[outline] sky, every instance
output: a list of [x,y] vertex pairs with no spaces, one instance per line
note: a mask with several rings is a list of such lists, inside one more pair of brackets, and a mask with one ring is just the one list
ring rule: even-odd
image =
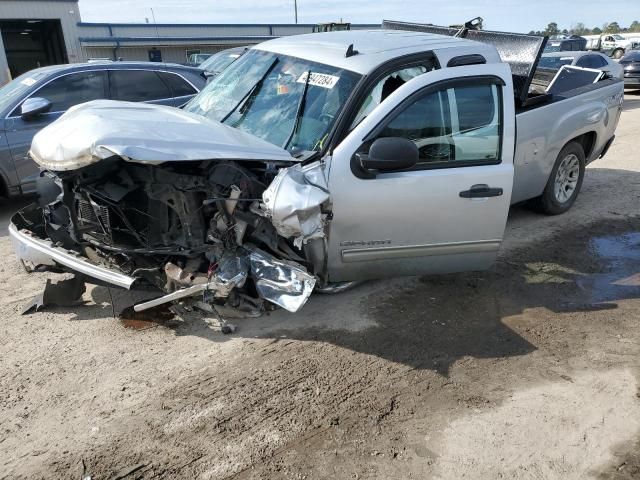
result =
[[[640,0],[416,0],[297,0],[299,23],[312,23],[342,20],[354,23],[380,23],[382,19],[389,19],[449,25],[462,22],[478,16],[484,17],[486,29],[522,32],[533,30],[542,30],[552,21],[558,23],[560,29],[569,28],[580,21],[590,28],[609,22],[616,21],[622,26],[627,26],[634,20],[640,20]],[[154,12],[157,23],[294,23],[294,0],[79,0],[82,21],[93,22],[145,22],[146,17],[152,22],[151,7]]]

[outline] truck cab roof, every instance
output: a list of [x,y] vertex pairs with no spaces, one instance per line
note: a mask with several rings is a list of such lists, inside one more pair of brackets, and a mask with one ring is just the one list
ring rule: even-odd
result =
[[[311,61],[330,65],[365,75],[380,65],[395,58],[415,53],[433,51],[442,67],[446,66],[450,59],[457,56],[474,54],[483,56],[487,63],[503,63],[495,47],[471,40],[429,33],[384,29],[382,30],[352,30],[300,35],[293,37],[283,37],[265,42],[253,48],[296,57]],[[347,50],[352,45],[357,54],[347,56]]]

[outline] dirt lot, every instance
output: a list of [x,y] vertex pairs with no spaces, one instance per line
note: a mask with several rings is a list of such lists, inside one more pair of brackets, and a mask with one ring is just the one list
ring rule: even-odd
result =
[[[301,315],[278,312],[266,317],[239,322],[239,332],[227,337],[197,318],[142,330],[129,330],[113,317],[108,289],[94,288],[85,295],[86,305],[21,316],[24,303],[42,288],[46,275],[25,275],[14,258],[5,227],[16,202],[2,204],[0,310],[0,478],[81,478],[83,472],[95,479],[343,478],[640,479],[640,279],[633,276],[640,271],[640,93],[627,92],[625,110],[612,151],[589,168],[580,198],[570,213],[555,218],[541,216],[521,206],[512,209],[500,262],[490,272],[375,282],[338,296],[314,296]],[[115,295],[115,304],[127,303],[123,295]]]

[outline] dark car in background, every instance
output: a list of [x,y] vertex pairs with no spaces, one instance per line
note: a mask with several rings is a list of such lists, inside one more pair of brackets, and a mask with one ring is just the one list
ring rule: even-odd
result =
[[640,49],[634,49],[625,54],[619,62],[619,65],[623,68],[624,74],[624,79],[625,87],[631,87],[640,88]]
[[573,35],[568,37],[562,38],[553,38],[549,40],[544,50],[545,53],[567,51],[582,51],[586,50],[587,44],[587,39],[576,35]]
[[49,66],[33,70],[18,77],[0,89],[0,196],[11,196],[35,192],[35,183],[39,170],[36,164],[27,155],[34,135],[59,117],[72,106],[93,100],[102,99],[152,103],[180,107],[187,102],[206,85],[206,77],[202,69],[171,64],[140,62],[99,62],[93,63]]
[[234,47],[217,52],[202,62],[198,67],[204,70],[209,78],[217,75],[234,62],[247,51],[248,47]]

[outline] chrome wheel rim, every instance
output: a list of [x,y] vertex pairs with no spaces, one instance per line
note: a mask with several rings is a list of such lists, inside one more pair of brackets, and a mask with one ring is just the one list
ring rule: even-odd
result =
[[556,201],[560,203],[566,203],[572,196],[576,190],[580,173],[580,165],[578,157],[574,154],[568,154],[561,162],[557,170],[554,185],[554,193]]

